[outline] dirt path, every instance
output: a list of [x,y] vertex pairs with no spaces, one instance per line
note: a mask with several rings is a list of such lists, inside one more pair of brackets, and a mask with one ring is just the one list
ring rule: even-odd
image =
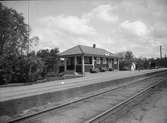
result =
[[150,96],[146,99],[140,104],[136,106],[125,115],[119,119],[116,123],[167,123],[167,83],[165,86],[160,89],[159,89],[153,93],[154,94]]

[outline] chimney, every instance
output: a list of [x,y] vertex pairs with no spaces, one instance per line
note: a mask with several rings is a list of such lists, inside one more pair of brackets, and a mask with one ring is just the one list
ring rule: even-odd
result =
[[93,44],[93,48],[96,48],[96,44]]

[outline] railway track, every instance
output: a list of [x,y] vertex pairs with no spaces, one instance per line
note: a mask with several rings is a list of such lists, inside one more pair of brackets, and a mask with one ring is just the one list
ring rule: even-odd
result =
[[129,98],[116,105],[105,111],[99,114],[94,117],[93,117],[85,122],[86,123],[110,123],[114,122],[115,119],[116,121],[116,115],[119,115],[119,111],[127,107],[129,108],[130,104],[132,107],[132,103],[133,105],[137,103],[137,102],[134,101],[138,98],[145,98],[143,97],[148,96],[149,93],[150,95],[150,91],[155,87],[159,85],[164,80],[160,80],[159,82],[152,85],[144,89],[140,92]]
[[[54,90],[61,91],[59,90],[66,89],[71,89],[75,87],[75,88],[83,86],[85,86],[89,85],[89,83],[88,82],[84,83],[83,80],[86,81],[90,81],[90,84],[96,84],[100,82],[100,81],[107,82],[105,81],[110,81],[111,77],[107,76],[98,76],[97,78],[93,78],[83,77],[83,79],[79,80],[76,83],[76,80],[73,82],[63,84],[61,83],[64,83],[64,80],[59,81],[54,83],[49,83],[51,84],[42,83],[46,86],[38,86],[38,84],[35,84],[30,87],[24,88],[26,87],[21,87],[18,89],[15,88],[15,87],[9,90],[9,89],[1,91],[1,94],[0,101],[7,101],[12,99],[16,99],[24,97],[34,96],[35,95],[33,94],[38,95],[46,93],[54,92]],[[148,75],[156,74],[157,73],[166,71],[167,70],[162,70],[160,71],[156,71],[149,73],[145,73]],[[133,76],[131,77],[121,78],[117,80],[132,78],[135,78],[135,76]],[[142,73],[141,75],[137,75],[136,77],[143,76]]]
[[[138,83],[141,81],[148,81],[150,78],[160,76],[158,75],[162,75],[166,72],[160,74],[154,75],[153,75],[144,79],[139,80],[132,83],[130,83],[126,84],[126,83],[117,87],[111,89],[110,87],[96,91],[96,92],[89,94],[87,94],[87,95],[83,97],[77,98],[71,101],[66,101],[65,103],[51,107],[48,108],[44,110],[30,114],[15,118],[9,121],[9,123],[20,122],[21,122],[29,118],[35,117],[41,114],[47,113],[51,111],[60,109],[66,106],[70,106],[69,105],[84,101],[88,99],[96,97],[113,91],[121,88],[128,87],[128,86],[133,84]],[[104,121],[109,114],[116,110],[121,106],[126,106],[124,105],[128,103],[129,102],[133,102],[131,101],[141,95],[144,95],[147,91],[156,86],[162,81],[165,79],[160,78],[162,79],[157,82],[156,80],[156,83],[151,83],[151,85],[149,87],[142,89],[143,90],[139,92],[135,95],[134,95],[126,100],[116,105],[110,109],[104,112],[99,114],[100,115],[97,115],[86,121],[86,123],[92,123],[97,122],[99,123],[103,122],[107,122],[105,121]]]

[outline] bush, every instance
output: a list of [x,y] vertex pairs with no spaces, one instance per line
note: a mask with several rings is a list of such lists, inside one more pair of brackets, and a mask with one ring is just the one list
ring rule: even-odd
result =
[[90,69],[90,72],[93,73],[98,73],[99,71],[99,69],[97,68],[92,69],[94,68]]
[[9,83],[11,80],[13,71],[12,70],[12,64],[13,58],[11,56],[7,56],[3,55],[0,57],[0,84],[2,84]]
[[131,68],[131,62],[124,60],[125,61],[120,61],[119,68],[120,66],[120,70],[130,70]]
[[42,76],[44,76],[44,74],[42,75],[43,70],[43,66],[44,66],[42,61],[38,58],[34,56],[33,57],[29,56],[31,57],[23,56],[18,57],[12,58],[8,57],[4,57],[0,59],[2,61],[0,65],[0,84],[15,83],[20,83],[34,81],[38,80]]

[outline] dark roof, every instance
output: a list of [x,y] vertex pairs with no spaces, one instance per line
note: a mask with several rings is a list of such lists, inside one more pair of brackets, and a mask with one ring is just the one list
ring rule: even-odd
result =
[[104,49],[99,48],[95,48],[87,46],[82,45],[78,45],[76,46],[75,46],[67,50],[65,50],[65,51],[60,53],[59,55],[62,56],[78,55],[84,54],[87,55],[101,56],[112,57],[117,57],[117,56],[108,51]]

